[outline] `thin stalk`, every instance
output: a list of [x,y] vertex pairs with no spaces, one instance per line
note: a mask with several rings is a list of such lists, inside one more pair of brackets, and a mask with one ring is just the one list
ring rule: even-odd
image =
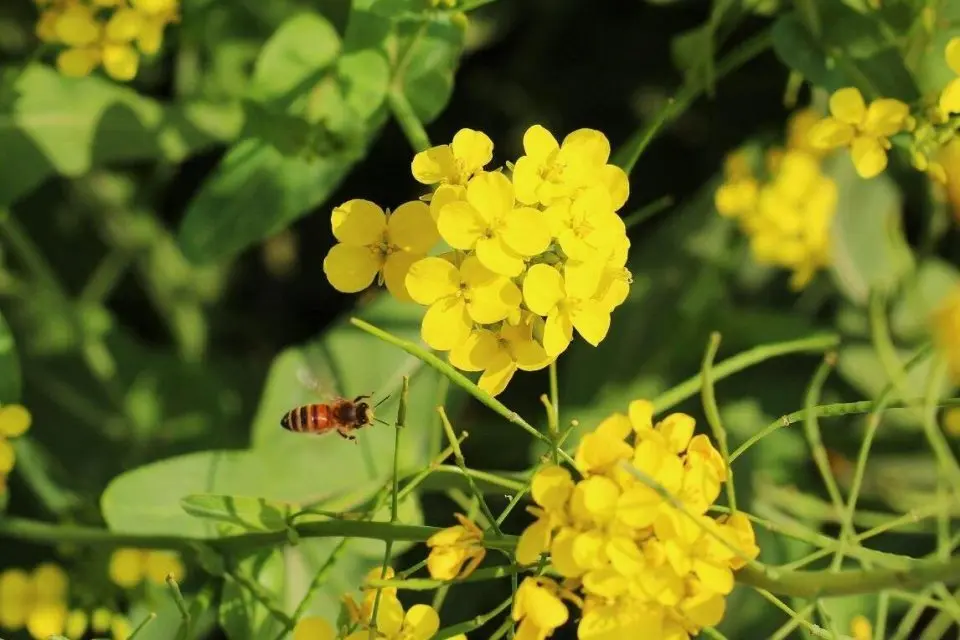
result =
[[[730,458],[727,434],[721,420],[715,394],[713,372],[713,362],[720,345],[721,335],[715,331],[710,337],[707,348],[702,361],[701,374],[702,383],[701,392],[703,407],[707,420],[720,447],[720,453],[729,470]],[[732,513],[737,513],[736,496],[732,471],[728,475],[725,485],[727,500]]]
[[448,439],[453,449],[456,463],[467,480],[468,484],[476,499],[482,512],[489,522],[497,537],[503,536],[495,517],[484,499],[483,493],[479,491],[473,479],[466,471],[466,464],[456,436],[443,407],[436,407],[439,414]]

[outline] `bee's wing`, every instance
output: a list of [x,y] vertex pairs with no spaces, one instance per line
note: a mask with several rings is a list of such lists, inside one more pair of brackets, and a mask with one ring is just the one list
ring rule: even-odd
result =
[[338,397],[336,386],[331,379],[325,377],[322,379],[316,375],[314,371],[306,366],[297,369],[297,378],[301,385],[315,394],[321,401],[328,402]]

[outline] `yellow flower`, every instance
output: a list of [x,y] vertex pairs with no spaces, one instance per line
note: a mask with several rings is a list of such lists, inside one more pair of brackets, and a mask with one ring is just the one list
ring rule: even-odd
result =
[[465,251],[475,250],[477,258],[488,270],[513,278],[523,272],[525,259],[542,253],[549,247],[551,238],[547,221],[542,212],[532,207],[515,207],[513,184],[501,173],[484,173],[474,176],[467,185],[465,200],[458,200],[447,204],[440,210],[437,224],[441,237],[453,248]]
[[21,405],[15,404],[0,407],[0,436],[8,438],[15,438],[21,436],[28,430],[32,423],[32,419],[31,415],[27,409]]
[[141,583],[145,575],[146,552],[142,549],[128,548],[119,548],[112,553],[109,562],[108,573],[112,582],[125,589],[130,589]]
[[552,635],[555,629],[566,623],[569,617],[568,610],[558,595],[559,587],[550,579],[529,577],[524,579],[517,591],[513,604],[512,619],[520,624],[514,637],[517,640],[542,640]]
[[43,563],[34,568],[31,577],[37,600],[48,603],[57,603],[65,600],[68,587],[68,577],[61,567],[52,563]]
[[[627,299],[633,279],[631,272],[626,266],[630,244],[629,239],[624,236],[620,240],[602,267],[597,290],[592,298],[598,301],[603,307],[611,312]],[[577,265],[576,268],[590,265]]]
[[133,630],[130,621],[124,616],[120,614],[115,614],[111,617],[110,626],[110,632],[114,640],[128,640]]
[[91,630],[95,633],[101,634],[107,632],[109,629],[113,614],[109,609],[100,607],[93,611],[90,622]]
[[151,551],[146,554],[144,572],[147,578],[156,584],[162,585],[165,584],[167,576],[171,576],[178,582],[183,580],[185,573],[184,567],[177,553],[166,551]]
[[[435,610],[428,605],[420,604],[414,605],[404,613],[402,606],[395,597],[387,597],[381,596],[380,607],[378,611],[377,632],[376,637],[382,640],[431,640],[439,629],[440,623],[439,616]],[[345,640],[367,640],[370,636],[370,632],[366,629],[349,634]]]
[[102,27],[96,19],[93,9],[85,4],[74,3],[69,5],[60,13],[54,26],[56,36],[62,43],[72,47],[84,47],[94,44],[100,37]]
[[376,203],[355,198],[334,209],[332,217],[333,235],[340,241],[329,252],[324,261],[324,271],[334,288],[343,292],[358,292],[368,287],[378,275],[383,280],[392,295],[402,301],[409,301],[410,297],[404,285],[404,280],[412,264],[423,257],[440,240],[427,204],[417,201],[405,203],[388,217]]
[[26,572],[20,569],[10,569],[0,573],[0,627],[14,631],[18,630],[24,626],[28,616],[35,603],[35,596],[33,586],[29,576]]
[[541,125],[533,125],[525,133],[523,139],[524,155],[518,159],[513,172],[513,179],[518,201],[530,205],[538,204],[549,205],[558,199],[573,197],[580,188],[596,184],[604,185],[609,194],[613,210],[618,210],[628,198],[629,186],[626,174],[618,167],[607,164],[610,153],[610,143],[601,132],[590,129],[580,129],[570,133],[560,145],[550,132]]
[[[940,96],[938,105],[942,116],[947,117],[952,114],[960,113],[960,77],[954,79],[945,87]],[[954,37],[948,43],[945,50],[945,55],[948,65],[956,74],[960,75],[960,37]]]
[[850,630],[851,634],[855,640],[872,640],[873,636],[873,630],[872,625],[868,618],[862,615],[857,615],[850,621]]
[[432,579],[451,580],[468,576],[479,566],[485,556],[486,551],[482,544],[483,533],[473,522],[458,512],[455,516],[459,524],[442,530],[429,538],[426,543],[430,550],[427,560],[427,567]]
[[569,264],[563,276],[556,268],[543,264],[530,266],[523,283],[523,298],[528,308],[535,313],[546,318],[543,340],[543,346],[548,356],[554,357],[565,351],[572,339],[574,328],[591,345],[596,346],[605,338],[610,326],[610,311],[594,299],[599,283],[599,275],[590,273],[591,269],[573,269]]
[[332,626],[323,618],[316,616],[307,616],[299,620],[294,628],[293,635],[293,640],[335,640],[336,634]]
[[575,487],[570,472],[560,466],[550,465],[542,468],[535,473],[531,483],[531,495],[534,501],[542,507],[541,516],[536,523],[524,530],[518,541],[515,554],[518,564],[531,564],[536,561],[539,555],[550,548],[552,529],[566,521],[564,512]]
[[794,150],[803,151],[816,156],[823,155],[824,151],[811,144],[810,132],[814,126],[820,119],[818,112],[810,107],[795,111],[789,118],[787,124],[786,146],[788,150]]
[[63,635],[67,614],[66,606],[62,603],[44,603],[32,609],[27,618],[26,627],[31,636],[37,640],[46,640],[53,635]]
[[853,162],[859,175],[864,178],[871,178],[883,172],[887,165],[887,151],[891,146],[889,137],[905,129],[909,121],[909,106],[899,100],[883,98],[875,100],[867,107],[859,90],[851,87],[838,90],[831,95],[829,103],[831,115],[815,124],[809,132],[811,144],[818,149],[826,150],[849,146]]
[[572,200],[565,199],[554,203],[545,210],[544,214],[549,223],[551,232],[568,258],[577,261],[606,260],[626,235],[626,229],[623,221],[614,211],[607,191],[601,187],[591,187],[584,190]]
[[80,609],[71,611],[67,614],[64,625],[64,635],[71,640],[81,640],[86,633],[88,626],[88,615]]
[[423,184],[466,185],[470,178],[481,171],[492,160],[493,150],[493,143],[485,133],[465,128],[458,131],[454,136],[451,144],[435,146],[416,154],[411,165],[414,178]]
[[479,387],[493,396],[499,395],[506,387],[517,370],[534,371],[546,367],[554,358],[547,356],[545,349],[533,338],[533,322],[537,318],[528,312],[522,312],[520,321],[516,324],[503,323],[499,329],[474,328],[468,337],[453,348],[448,356],[451,364],[464,371],[484,371],[478,382]]
[[955,287],[953,291],[947,295],[933,316],[932,323],[933,338],[942,358],[946,361],[951,375],[960,382],[960,287]]
[[431,348],[439,350],[450,350],[468,338],[474,322],[481,324],[489,324],[501,321],[517,311],[521,302],[521,291],[507,278],[485,268],[476,256],[467,256],[458,267],[450,261],[437,257],[427,257],[413,264],[406,278],[406,287],[414,301],[429,307],[423,319],[421,331],[423,339]]

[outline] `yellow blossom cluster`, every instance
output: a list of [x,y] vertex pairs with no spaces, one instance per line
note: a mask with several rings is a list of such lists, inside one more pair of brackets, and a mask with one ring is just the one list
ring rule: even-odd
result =
[[63,46],[57,58],[57,67],[65,76],[86,77],[101,65],[108,75],[117,81],[129,81],[137,75],[141,54],[154,56],[161,48],[165,27],[179,19],[179,0],[35,0],[41,12],[36,28],[37,35],[43,42]]
[[750,520],[740,513],[713,519],[707,514],[729,473],[724,460],[705,435],[694,435],[695,419],[677,412],[654,424],[652,402],[638,399],[630,404],[628,414],[613,414],[582,439],[575,456],[579,481],[564,467],[553,465],[540,469],[532,479],[531,494],[537,505],[529,510],[538,518],[520,535],[515,558],[522,565],[534,565],[543,553],[548,553],[552,570],[564,578],[562,585],[546,577],[529,577],[521,585],[514,600],[513,619],[519,623],[517,638],[547,638],[570,618],[564,600],[581,609],[577,637],[583,640],[606,638],[665,638],[685,640],[704,627],[716,625],[724,615],[726,595],[734,588],[734,572],[759,554]]
[[[317,616],[307,616],[298,621],[294,630],[294,640],[366,640],[372,636],[382,640],[430,640],[436,636],[440,626],[439,614],[430,605],[418,604],[405,610],[397,595],[397,588],[381,588],[378,602],[377,589],[364,587],[361,604],[357,604],[350,595],[344,596],[344,602],[352,630],[342,629],[338,631],[325,619]],[[380,566],[367,573],[366,580],[391,579],[396,574],[388,567],[385,573]],[[451,640],[467,640],[464,634],[451,636]],[[375,606],[377,612],[375,626],[371,623]],[[371,635],[371,626],[377,630]]]
[[7,483],[6,478],[12,470],[15,464],[16,458],[15,452],[10,440],[24,434],[30,427],[32,420],[30,412],[20,404],[12,404],[0,408],[0,495],[5,494]]
[[942,301],[933,316],[932,329],[933,339],[940,355],[946,362],[950,373],[955,380],[960,382],[960,286],[956,286]]
[[130,548],[121,548],[114,551],[110,558],[108,570],[111,581],[115,584],[125,589],[132,589],[141,583],[145,579],[159,585],[163,585],[168,575],[178,581],[182,580],[185,574],[185,569],[177,553],[169,551],[153,550]]
[[460,513],[454,514],[459,524],[446,528],[430,537],[426,544],[430,550],[427,560],[427,567],[432,579],[451,580],[469,575],[479,566],[486,554],[486,550],[482,543],[483,534],[477,525]]
[[[624,223],[617,212],[627,200],[629,187],[625,171],[609,163],[610,145],[603,133],[590,129],[574,130],[559,143],[546,128],[534,124],[523,136],[524,155],[504,169],[487,170],[493,158],[493,143],[483,132],[461,129],[449,144],[436,146],[415,155],[411,168],[416,181],[436,189],[421,200],[405,203],[389,214],[368,200],[351,200],[336,208],[332,216],[333,233],[338,242],[324,259],[324,270],[333,287],[344,292],[360,292],[378,278],[398,300],[411,300],[428,307],[422,325],[422,338],[432,349],[449,352],[449,362],[463,371],[482,372],[478,386],[494,396],[503,390],[516,371],[542,369],[568,348],[575,331],[594,347],[607,336],[612,311],[626,300],[632,278],[625,266],[629,244]],[[427,255],[442,240],[438,255]]]
[[752,256],[758,263],[782,267],[792,271],[790,286],[795,290],[801,289],[809,283],[817,271],[830,263],[830,230],[836,209],[838,196],[837,184],[822,171],[823,152],[810,144],[810,129],[818,125],[816,113],[808,108],[794,113],[788,123],[786,148],[772,148],[766,155],[766,180],[756,174],[745,151],[736,151],[727,158],[724,169],[725,179],[715,194],[715,206],[721,215],[736,219],[744,233],[749,237]]
[[89,630],[100,635],[110,631],[114,640],[125,640],[130,634],[130,625],[124,616],[112,613],[105,609],[99,609],[91,615],[80,609],[70,610],[68,604],[69,579],[61,567],[51,563],[37,565],[31,573],[21,569],[9,569],[0,573],[0,628],[15,632],[24,628],[35,640],[46,640],[51,636],[63,636],[72,640],[80,640]]

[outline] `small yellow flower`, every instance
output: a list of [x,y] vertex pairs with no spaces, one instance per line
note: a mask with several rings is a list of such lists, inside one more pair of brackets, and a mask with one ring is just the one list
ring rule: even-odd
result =
[[[952,114],[960,113],[960,77],[954,79],[945,87],[940,96],[938,105],[942,116],[947,117]],[[945,55],[948,66],[957,74],[960,75],[960,37],[954,37],[948,43],[945,50]]]
[[119,548],[112,553],[109,562],[108,571],[111,581],[122,588],[130,589],[138,585],[145,578],[146,562],[146,551],[134,548]]
[[68,577],[62,568],[52,563],[43,563],[34,568],[31,577],[37,600],[42,602],[57,603],[65,600],[68,587]]
[[610,310],[594,299],[599,283],[599,275],[590,273],[591,269],[573,269],[569,264],[563,276],[556,268],[543,264],[536,264],[529,269],[523,283],[523,298],[528,308],[536,314],[546,318],[543,340],[543,346],[548,356],[554,357],[566,350],[572,340],[574,328],[591,345],[596,346],[605,338],[610,326]]
[[468,576],[479,566],[485,556],[486,551],[482,544],[483,533],[473,522],[458,512],[455,516],[459,524],[442,530],[429,538],[426,543],[430,550],[427,560],[427,567],[432,579],[451,580]]
[[333,234],[339,241],[329,252],[324,261],[324,272],[335,289],[344,292],[357,292],[369,287],[379,275],[393,296],[402,301],[409,301],[410,297],[404,285],[404,280],[412,264],[423,258],[439,239],[428,205],[418,201],[405,203],[388,216],[374,203],[366,200],[354,199],[334,209],[332,217]]
[[517,370],[532,371],[544,368],[555,358],[548,357],[543,347],[533,338],[533,323],[536,317],[524,311],[518,324],[502,323],[499,329],[474,328],[466,339],[454,347],[449,356],[451,364],[464,371],[484,371],[478,382],[479,387],[493,396],[499,395],[506,387]]
[[[435,610],[428,605],[420,604],[415,605],[405,612],[398,599],[381,596],[380,606],[378,610],[377,631],[376,637],[385,640],[429,640],[433,638],[439,629],[440,623],[439,616]],[[349,634],[345,640],[367,640],[371,633],[367,630],[362,630]]]
[[458,131],[454,136],[451,144],[435,146],[416,154],[411,165],[413,176],[418,182],[429,185],[433,184],[465,186],[470,178],[482,171],[485,166],[491,162],[493,154],[493,143],[487,135],[479,131],[465,128]]
[[524,579],[517,591],[511,615],[514,621],[519,623],[515,638],[519,640],[541,640],[551,636],[555,630],[567,622],[569,615],[568,610],[558,595],[559,587],[548,578],[529,578]]
[[873,630],[872,625],[869,619],[862,615],[857,615],[850,621],[850,630],[851,634],[855,640],[872,640],[873,636]]
[[943,426],[946,433],[954,437],[960,437],[960,407],[952,407],[945,410],[943,416]]
[[568,258],[577,261],[606,260],[626,236],[625,222],[614,212],[607,190],[601,187],[591,187],[584,190],[572,200],[564,199],[554,203],[545,210],[544,215],[549,223],[552,235],[556,237],[561,249]]
[[440,211],[437,223],[440,235],[451,247],[464,251],[475,250],[477,258],[487,269],[505,276],[516,277],[524,271],[524,259],[540,254],[550,246],[551,237],[546,218],[542,212],[532,207],[516,207],[513,186],[508,178],[499,172],[489,173],[483,172],[472,178],[467,185],[465,199],[446,204]]
[[946,361],[951,375],[960,382],[960,287],[955,287],[953,291],[947,295],[933,316],[932,323],[933,338],[942,358]]
[[294,640],[335,640],[336,633],[332,626],[323,618],[316,616],[307,616],[299,620],[294,628],[293,635]]
[[0,407],[0,436],[8,438],[15,438],[21,436],[28,430],[32,423],[32,419],[31,415],[27,409],[21,405],[15,404]]
[[418,303],[429,306],[422,323],[421,331],[423,339],[432,349],[449,350],[459,345],[468,338],[474,322],[481,324],[491,324],[505,319],[518,311],[522,299],[520,291],[510,280],[489,270],[473,255],[463,259],[459,267],[447,260],[437,257],[425,258],[413,264],[406,278],[406,286],[412,298]]
[[128,640],[132,633],[133,629],[129,620],[123,614],[114,614],[111,619],[110,624],[110,632],[114,640]]
[[167,576],[171,576],[178,582],[183,580],[185,574],[185,570],[178,554],[174,552],[164,551],[150,551],[146,553],[144,571],[146,578],[158,585],[165,584]]
[[77,609],[69,612],[66,617],[64,625],[64,635],[71,640],[81,640],[86,633],[89,620],[87,615],[84,611]]
[[849,146],[853,162],[859,175],[864,178],[871,178],[883,172],[887,165],[887,152],[891,147],[889,137],[905,129],[909,121],[909,107],[901,101],[887,98],[876,99],[867,107],[859,90],[853,87],[839,89],[831,95],[829,103],[831,115],[815,124],[810,130],[810,142],[816,148],[826,150]]
[[95,633],[101,634],[107,632],[110,628],[111,621],[114,614],[108,609],[102,607],[97,609],[92,613],[90,622],[91,630]]
[[67,607],[62,603],[45,603],[37,606],[30,611],[26,624],[27,629],[31,636],[37,640],[46,640],[53,635],[63,635],[67,616]]
[[27,572],[20,569],[10,569],[0,573],[0,627],[15,631],[19,630],[26,624],[28,616],[35,603],[35,596],[32,582]]

